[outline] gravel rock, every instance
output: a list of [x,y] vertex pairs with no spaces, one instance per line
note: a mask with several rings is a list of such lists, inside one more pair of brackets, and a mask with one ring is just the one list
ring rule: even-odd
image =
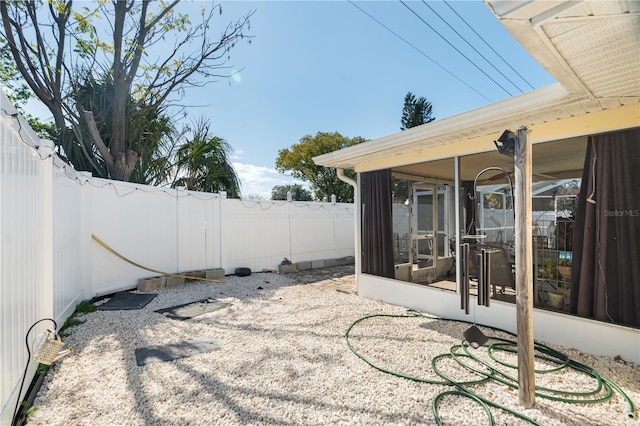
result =
[[[467,324],[411,315],[405,308],[363,298],[354,295],[352,269],[327,268],[323,278],[318,271],[294,274],[254,273],[248,277],[228,276],[219,284],[192,282],[179,287],[158,290],[158,296],[143,309],[128,311],[98,311],[81,316],[85,323],[70,329],[65,343],[77,352],[53,364],[39,392],[28,425],[243,425],[247,424],[310,425],[393,425],[436,424],[431,404],[438,395],[456,388],[443,382],[437,371],[458,382],[480,380],[483,374],[470,371],[449,356],[433,359],[459,344]],[[495,380],[477,384],[465,386],[479,396],[523,414],[544,425],[639,425],[638,420],[629,418],[627,404],[617,392],[603,403],[571,404],[537,397],[536,407],[526,410],[518,405],[518,390]],[[554,346],[577,361],[593,367],[620,386],[636,404],[640,403],[640,374],[638,366]],[[136,366],[135,349],[212,336],[222,349],[175,360]],[[438,403],[442,424],[455,425],[488,424],[488,417],[477,401],[455,394],[445,394]],[[569,368],[556,372],[536,375],[537,385],[572,391],[590,391],[598,385],[594,378]],[[228,307],[184,321],[169,319],[153,310],[210,298],[230,303]],[[474,352],[478,360],[462,356],[459,360],[482,372],[490,370],[483,361],[517,377],[516,370],[496,363],[484,347]],[[497,425],[529,424],[493,406],[489,409]],[[515,363],[515,354],[496,350],[493,356],[505,364]],[[511,335],[481,328],[490,337],[512,339]],[[537,360],[537,368],[550,369],[552,362]],[[395,374],[389,374],[371,366],[365,360]],[[359,319],[372,315],[386,315],[367,318],[350,327]],[[344,336],[348,329],[351,351]]]

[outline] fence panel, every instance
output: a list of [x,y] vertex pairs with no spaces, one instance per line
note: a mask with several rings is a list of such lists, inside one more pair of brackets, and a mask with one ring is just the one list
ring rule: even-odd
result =
[[219,245],[213,244],[220,239],[216,232],[215,222],[220,219],[213,214],[220,201],[220,196],[216,194],[202,193],[179,190],[176,201],[177,205],[178,255],[178,271],[191,271],[221,267],[221,261],[219,251]]
[[[151,269],[172,273],[178,269],[177,246],[177,215],[175,190],[93,178],[91,182],[91,232],[107,245],[129,260]],[[91,297],[110,293],[134,286],[139,278],[149,277],[157,274],[137,267],[115,256],[95,241],[92,245],[92,287],[88,295]]]
[[[45,176],[50,167],[51,159],[42,160],[38,151],[32,147],[39,146],[40,142],[22,118],[18,115],[0,90],[0,137],[2,141],[0,149],[0,384],[1,424],[8,424],[13,414],[20,381],[28,361],[25,343],[25,335],[31,325],[41,318],[53,316],[51,301],[45,296],[51,294],[51,271],[43,261],[49,253],[42,238],[51,235],[51,230],[45,218],[45,210],[48,206],[45,197],[46,186],[50,186],[50,177]],[[34,337],[52,327],[51,323],[42,323],[32,331]],[[27,384],[33,375],[34,365],[26,377]]]
[[[291,238],[293,262],[305,261],[352,256],[354,252],[353,227],[353,206],[349,204],[315,203],[311,205],[298,203],[291,203]],[[342,232],[346,229],[352,230],[345,236]],[[343,219],[338,222],[337,218]]]
[[353,256],[355,248],[354,245],[354,231],[355,233],[354,210],[353,205],[349,204],[339,204],[334,210],[335,241],[336,257]]
[[[223,267],[229,274],[239,267],[248,267],[255,271],[276,269],[285,257],[293,261],[299,261],[352,256],[354,252],[354,235],[353,206],[349,204],[307,203],[238,200],[222,198],[218,195],[150,187],[120,182],[111,182],[93,178],[91,208],[92,232],[106,244],[130,260],[149,268],[170,273]],[[87,296],[95,296],[134,287],[138,279],[158,275],[125,263],[95,242],[92,246],[92,287]]]
[[86,233],[88,228],[83,217],[84,210],[83,205],[84,188],[73,179],[81,175],[61,164],[59,168],[54,160],[52,194],[53,250],[53,281],[54,285],[53,300],[53,308],[56,315],[66,317],[73,313],[76,305],[86,297],[83,293],[83,284],[87,276],[86,272],[89,267],[90,257],[86,249],[88,240]]
[[290,203],[285,202],[263,201],[233,200],[228,199],[223,202],[221,220],[224,267],[228,273],[233,273],[237,267],[248,267],[255,271],[259,271],[263,269],[275,269],[285,256],[291,258],[290,229]]
[[352,204],[308,203],[273,201],[223,200],[222,231],[224,268],[232,273],[238,267],[248,267],[253,270],[274,269],[286,258],[293,262],[316,260],[354,255],[354,229],[353,208]]

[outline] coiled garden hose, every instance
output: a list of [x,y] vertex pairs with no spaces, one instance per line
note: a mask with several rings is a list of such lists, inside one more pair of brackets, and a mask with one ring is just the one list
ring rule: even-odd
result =
[[[448,353],[438,355],[431,359],[431,368],[441,380],[437,380],[403,374],[378,365],[354,348],[349,339],[351,330],[357,325],[372,318],[412,318],[421,317],[434,320],[472,324],[468,321],[445,319],[425,314],[410,309],[405,315],[375,314],[362,317],[351,324],[345,333],[346,344],[355,355],[374,368],[391,375],[413,381],[429,384],[454,386],[456,390],[443,392],[436,396],[432,403],[432,411],[437,424],[442,425],[438,409],[439,401],[447,396],[453,395],[468,398],[479,404],[488,416],[490,426],[495,424],[489,406],[495,407],[536,426],[541,425],[534,420],[512,409],[487,399],[471,391],[468,386],[487,382],[493,380],[516,389],[518,388],[518,380],[507,372],[499,370],[493,365],[474,355],[464,338],[460,343],[451,347]],[[535,370],[539,375],[556,372],[565,368],[570,368],[592,377],[596,382],[595,388],[587,391],[568,391],[536,386],[535,391],[536,396],[549,400],[574,404],[592,404],[604,402],[612,397],[616,391],[626,400],[631,418],[635,418],[635,405],[627,394],[615,383],[603,377],[594,369],[571,359],[566,355],[541,343],[535,342],[535,358],[553,364],[552,368]],[[498,351],[517,353],[517,342],[495,336],[487,336],[492,343],[484,345],[490,358],[498,364],[517,371],[517,366],[500,360],[494,355]],[[438,361],[446,358],[453,359],[461,366],[479,376],[478,380],[456,381],[437,368]],[[482,327],[504,333],[516,337],[513,333],[491,326]],[[471,366],[465,359],[470,359],[483,367],[482,369]]]

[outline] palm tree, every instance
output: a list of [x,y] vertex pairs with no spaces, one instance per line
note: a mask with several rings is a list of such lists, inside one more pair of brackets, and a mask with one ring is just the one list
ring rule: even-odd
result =
[[230,161],[231,147],[225,140],[210,133],[210,121],[201,118],[195,124],[193,139],[179,147],[176,154],[176,173],[172,187],[185,187],[190,190],[209,192],[215,192],[226,191],[229,198],[240,198],[240,182]]
[[[175,169],[173,162],[175,159],[177,148],[180,141],[189,128],[180,130],[170,124],[171,119],[167,116],[163,115],[159,115],[154,121],[151,117],[149,123],[140,134],[140,138],[145,140],[140,144],[146,148],[141,151],[141,155],[137,165],[131,175],[131,182],[154,186],[165,186],[172,181],[173,172]],[[147,139],[157,142],[151,144],[147,143]],[[153,114],[154,110],[149,113]]]
[[[171,120],[162,106],[148,106],[135,100],[130,95],[126,105],[127,124],[123,132],[127,149],[135,152],[138,160],[129,178],[130,182],[153,185],[159,185],[167,182],[171,166],[168,159],[172,156],[173,152],[175,130],[171,124]],[[69,128],[58,129],[53,139],[58,147],[58,155],[67,162],[73,165],[76,170],[89,171],[95,176],[106,178],[112,178],[102,154],[90,143],[91,133],[84,122],[80,122],[75,129]],[[109,125],[113,111],[113,81],[109,75],[99,79],[89,73],[75,85],[75,96],[79,102],[78,109],[92,111],[97,132],[108,149],[111,144],[113,130]]]

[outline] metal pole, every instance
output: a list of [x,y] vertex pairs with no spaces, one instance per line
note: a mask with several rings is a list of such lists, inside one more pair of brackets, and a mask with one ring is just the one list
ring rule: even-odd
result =
[[[353,289],[357,294],[359,290],[358,281],[358,277],[361,272],[361,261],[362,257],[361,246],[361,231],[360,227],[362,214],[361,210],[360,193],[360,173],[357,174],[357,182],[345,175],[343,169],[338,168],[336,171],[337,177],[342,181],[352,186],[354,190],[354,252],[355,260],[354,258],[355,275],[356,279],[354,289]],[[334,214],[334,229],[335,227],[335,212]]]
[[461,235],[462,237],[461,208],[461,194],[460,161],[460,157],[455,156],[454,159],[454,186],[453,190],[454,194],[455,229],[455,259],[456,283],[457,291],[461,293],[462,285],[462,276],[460,246],[462,242]]

